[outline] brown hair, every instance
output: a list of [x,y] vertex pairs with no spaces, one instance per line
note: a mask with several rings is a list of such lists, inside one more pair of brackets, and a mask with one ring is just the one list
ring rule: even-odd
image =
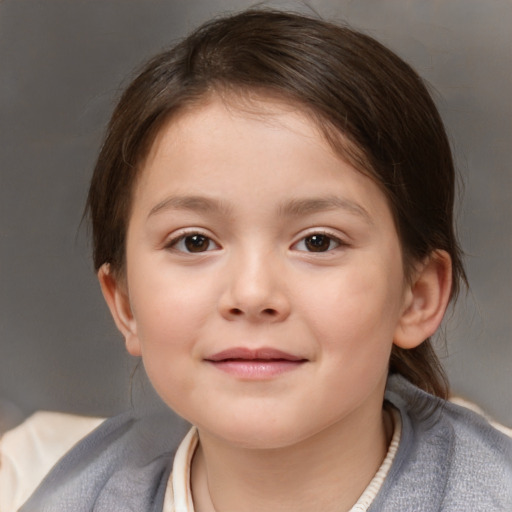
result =
[[[460,281],[466,281],[460,251],[453,227],[455,176],[450,148],[440,116],[423,82],[414,70],[392,52],[370,37],[348,28],[296,14],[264,10],[251,10],[208,22],[170,50],[153,58],[125,91],[114,112],[93,174],[87,205],[92,224],[95,269],[107,262],[113,271],[122,276],[125,259],[125,240],[134,184],[141,165],[159,128],[175,113],[202,100],[212,93],[255,93],[271,94],[293,102],[313,119],[335,149],[357,168],[374,179],[388,198],[401,242],[406,269],[429,256],[436,249],[448,251],[453,267],[452,298],[457,295]],[[399,373],[426,391],[445,397],[447,393],[447,381],[430,341],[410,350],[393,347],[390,363],[390,373]]]

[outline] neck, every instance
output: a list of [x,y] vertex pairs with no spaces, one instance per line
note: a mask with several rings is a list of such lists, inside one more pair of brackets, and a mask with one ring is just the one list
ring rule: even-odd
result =
[[380,407],[371,414],[367,411],[356,421],[343,421],[330,426],[319,433],[291,446],[276,449],[264,450],[234,447],[204,432],[200,432],[200,443],[193,460],[191,476],[193,498],[197,512],[253,512],[267,510],[281,512],[321,510],[325,512],[348,510],[352,507],[376,473],[386,454],[392,433],[392,424]]

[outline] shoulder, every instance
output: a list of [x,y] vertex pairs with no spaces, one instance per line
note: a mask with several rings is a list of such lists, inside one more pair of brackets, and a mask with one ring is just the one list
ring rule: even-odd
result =
[[449,510],[454,509],[461,500],[461,495],[472,496],[475,502],[479,501],[492,510],[512,510],[512,439],[510,435],[510,429],[494,423],[479,413],[462,405],[447,403],[443,409],[443,421],[450,426],[453,432],[453,450],[451,454],[449,478],[447,482],[444,504]]
[[172,464],[174,453],[188,426],[181,425],[172,411],[161,410],[139,413],[131,411],[106,420],[65,454],[51,470],[20,510],[24,511],[51,512],[89,512],[93,508],[99,512],[115,510],[122,504],[125,509],[136,510],[152,510],[156,502],[163,501],[163,495]]
[[[512,439],[504,433],[497,430],[484,417],[465,407],[438,399],[423,392],[402,378],[396,377],[390,379],[386,397],[400,412],[403,424],[402,437],[394,466],[386,483],[388,496],[395,500],[394,510],[406,509],[440,511],[471,510],[512,510]],[[383,506],[381,510],[393,510]]]
[[33,491],[52,467],[61,457],[67,451],[81,439],[101,424],[104,418],[89,417],[53,412],[40,411],[34,414],[17,427],[5,433],[0,440],[0,511],[5,512],[17,510]]
[[499,431],[511,438],[512,438],[512,428],[506,426],[494,420],[489,416],[479,407],[476,404],[458,396],[454,396],[449,399],[450,403],[457,405],[469,410],[486,419],[489,424],[494,428]]
[[473,447],[475,443],[493,449],[499,446],[504,446],[503,455],[512,455],[509,451],[512,441],[512,429],[493,421],[476,405],[460,398],[454,398],[446,401],[428,394],[413,385],[403,378],[395,375],[390,381],[387,389],[386,396],[409,420],[416,431],[441,432],[452,435],[459,444],[469,440]]

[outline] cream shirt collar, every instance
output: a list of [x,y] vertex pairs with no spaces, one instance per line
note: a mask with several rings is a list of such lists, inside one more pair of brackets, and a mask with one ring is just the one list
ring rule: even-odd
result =
[[[167,484],[163,512],[195,512],[191,493],[190,476],[191,462],[199,441],[197,429],[193,426],[179,446],[174,459],[173,469]],[[386,456],[379,469],[357,502],[348,512],[366,512],[382,487],[397,452],[401,435],[402,425],[399,413],[395,408],[390,409],[393,418],[394,430],[391,442]]]

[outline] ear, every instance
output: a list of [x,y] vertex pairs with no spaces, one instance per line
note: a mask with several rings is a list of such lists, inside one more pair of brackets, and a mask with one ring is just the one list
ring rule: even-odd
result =
[[117,278],[111,272],[109,264],[103,264],[98,272],[98,277],[102,292],[117,327],[124,337],[127,350],[132,356],[141,356],[141,351],[140,343],[137,334],[137,327],[130,303],[126,280]]
[[452,270],[451,259],[447,251],[436,250],[421,264],[414,274],[412,282],[407,288],[402,315],[395,331],[394,344],[405,349],[411,349],[419,345],[436,331],[442,320],[450,299],[452,279]]

